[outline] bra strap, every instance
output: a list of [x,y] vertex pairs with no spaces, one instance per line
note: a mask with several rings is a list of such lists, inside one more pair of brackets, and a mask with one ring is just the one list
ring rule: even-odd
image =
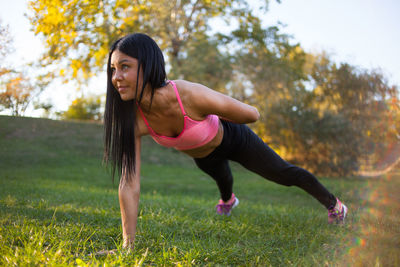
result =
[[186,115],[186,113],[183,107],[183,105],[178,91],[176,85],[173,81],[169,81],[172,85],[174,89],[176,96],[182,112],[185,117]]
[[136,102],[137,106],[143,119],[143,120],[145,123],[147,127],[152,134],[155,133],[154,131],[149,124],[141,108],[140,107],[140,106],[136,100]]

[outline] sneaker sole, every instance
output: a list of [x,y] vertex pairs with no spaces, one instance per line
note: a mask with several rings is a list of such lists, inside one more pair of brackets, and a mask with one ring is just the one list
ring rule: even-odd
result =
[[232,205],[232,209],[236,207],[237,205],[238,207],[239,201],[239,200],[236,196],[235,198],[235,202],[233,206]]
[[348,211],[348,208],[343,204],[342,203],[344,211],[343,212],[343,219],[341,220],[342,222],[340,223],[344,223],[345,221],[346,216]]

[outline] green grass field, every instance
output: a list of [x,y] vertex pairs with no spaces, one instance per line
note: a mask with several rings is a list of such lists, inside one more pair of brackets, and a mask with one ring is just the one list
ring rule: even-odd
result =
[[[188,266],[192,265],[229,266],[313,266],[329,265],[340,266],[358,237],[362,236],[362,230],[359,226],[361,215],[369,208],[364,196],[370,191],[371,184],[362,179],[341,178],[337,179],[320,178],[322,182],[351,208],[346,226],[328,225],[326,211],[318,202],[297,188],[276,185],[246,171],[233,163],[235,181],[234,190],[241,202],[230,217],[216,216],[214,207],[219,197],[215,182],[197,169],[191,159],[175,151],[158,146],[150,139],[144,138],[142,148],[143,153],[141,198],[136,247],[133,253],[127,253],[121,249],[121,230],[117,188],[118,182],[112,183],[109,173],[102,164],[102,126],[98,124],[0,116],[0,266],[77,265],[131,266],[135,265]],[[117,249],[117,253],[110,255],[96,255],[99,251]],[[394,223],[399,222],[397,215]]]

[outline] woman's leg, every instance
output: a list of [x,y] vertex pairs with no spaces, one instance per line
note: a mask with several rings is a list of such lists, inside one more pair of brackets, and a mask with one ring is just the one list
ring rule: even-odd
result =
[[251,129],[244,125],[232,125],[236,132],[240,131],[237,135],[241,140],[240,142],[236,142],[235,148],[229,155],[229,159],[233,160],[238,162],[246,168],[254,172],[267,179],[286,186],[297,186],[307,192],[315,198],[328,209],[330,209],[336,205],[336,197],[332,194],[318,181],[316,177],[309,172],[299,167],[292,165],[285,161],[258,137]]
[[219,189],[221,195],[221,199],[226,202],[230,199],[232,194],[233,180],[232,174],[229,165],[228,161],[223,159],[214,159],[210,157],[194,159],[197,166],[202,170],[213,178],[216,182]]

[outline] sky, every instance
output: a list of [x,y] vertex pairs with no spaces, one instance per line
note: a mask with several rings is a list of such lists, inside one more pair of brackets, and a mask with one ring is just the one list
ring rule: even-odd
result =
[[305,0],[301,1],[295,0],[281,0],[281,4],[271,0],[270,10],[266,15],[265,20],[272,23],[279,21],[287,25],[282,31],[292,35],[295,41],[298,41],[307,52],[316,52],[324,50],[332,54],[332,59],[338,62],[344,62],[367,69],[380,69],[386,74],[390,83],[400,85],[400,0]]
[[[365,69],[380,69],[388,79],[389,84],[395,84],[400,86],[400,55],[399,51],[400,43],[400,0],[394,0],[281,0],[280,4],[273,0],[270,0],[269,11],[262,17],[266,26],[276,25],[279,21],[285,25],[281,30],[293,37],[292,42],[297,42],[308,52],[317,52],[326,51],[331,55],[331,59],[338,63],[343,62]],[[7,24],[14,39],[15,52],[9,57],[7,62],[15,67],[22,66],[32,60],[38,59],[40,54],[43,50],[41,40],[30,31],[31,27],[29,21],[24,15],[27,11],[27,0],[13,0],[12,2],[0,0],[0,17],[3,26]],[[57,111],[66,110],[71,101],[78,95],[77,91],[60,84],[56,84],[42,95],[42,101],[51,102],[55,105]],[[103,86],[102,81],[95,82],[88,92],[95,94],[102,94],[105,90],[105,81]],[[259,0],[249,0],[252,6],[256,7]],[[35,115],[34,113],[25,115]]]

